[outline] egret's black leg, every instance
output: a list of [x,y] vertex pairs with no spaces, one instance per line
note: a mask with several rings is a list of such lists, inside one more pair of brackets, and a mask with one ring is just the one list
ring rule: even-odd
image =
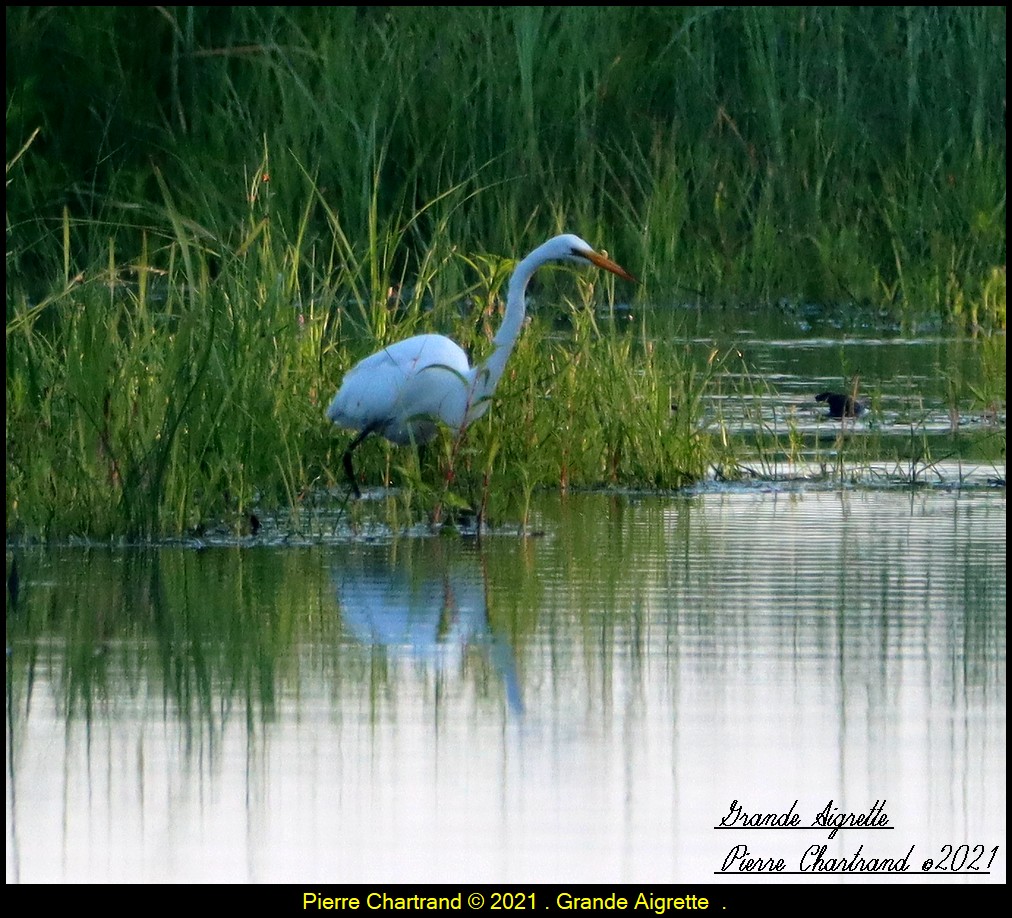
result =
[[352,461],[352,449],[349,447],[345,452],[343,456],[343,463],[346,476],[356,498],[361,498],[361,492],[356,481]]
[[343,464],[346,475],[356,497],[361,499],[361,492],[357,484],[352,461],[352,453],[374,430],[370,427],[366,427],[352,442],[346,450],[343,456]]

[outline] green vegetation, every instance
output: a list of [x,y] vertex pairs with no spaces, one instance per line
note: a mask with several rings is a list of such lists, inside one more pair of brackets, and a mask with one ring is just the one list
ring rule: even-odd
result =
[[[7,7],[7,534],[155,536],[190,531],[221,519],[242,530],[257,508],[298,510],[309,495],[337,485],[344,442],[320,419],[342,372],[376,346],[420,330],[441,330],[484,354],[511,255],[520,256],[556,230],[572,230],[605,247],[645,281],[633,295],[644,311],[689,299],[710,305],[812,302],[873,310],[905,329],[930,321],[951,329],[1005,333],[1005,8],[385,8],[79,8]],[[548,272],[533,322],[520,341],[490,414],[458,444],[445,439],[424,463],[378,442],[363,446],[361,468],[367,479],[409,484],[406,510],[443,517],[467,504],[490,519],[521,515],[535,488],[610,485],[675,488],[743,457],[698,421],[702,396],[719,365],[595,322],[594,308],[615,304],[615,287],[595,278]],[[1004,343],[992,382],[972,384],[1004,394]],[[560,315],[570,324],[565,335],[552,333]]]

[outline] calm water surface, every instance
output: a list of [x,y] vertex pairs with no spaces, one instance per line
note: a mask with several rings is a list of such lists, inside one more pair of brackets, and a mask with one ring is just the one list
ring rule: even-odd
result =
[[[534,507],[533,537],[492,533],[479,540],[390,533],[377,506],[377,525],[348,526],[320,517],[305,537],[138,548],[64,547],[15,549],[20,586],[7,607],[7,882],[99,881],[362,882],[457,881],[736,882],[718,873],[733,850],[784,861],[785,871],[832,859],[904,857],[916,872],[928,857],[945,866],[931,882],[1005,883],[1005,527],[1004,470],[1004,385],[1004,338],[958,341],[812,325],[803,313],[758,336],[730,316],[711,316],[678,346],[728,354],[703,421],[763,443],[762,479],[740,487],[710,483],[688,494],[546,496]],[[884,827],[842,831],[715,829],[736,804],[745,815],[795,812],[806,828],[820,811],[887,817]],[[814,393],[845,386],[856,374],[873,410],[845,427],[827,418]],[[860,487],[842,489],[809,473],[833,462],[843,446]],[[893,877],[809,874],[812,883],[888,881]]]
[[[937,882],[1005,883],[1005,672],[1006,534],[1004,489],[824,490],[773,487],[709,488],[681,496],[594,495],[546,498],[537,506],[534,537],[320,536],[303,544],[127,549],[72,547],[18,551],[19,597],[7,617],[7,882],[108,881],[364,882],[459,881],[714,882],[728,854],[739,845],[797,871],[809,846],[826,846],[823,858],[902,857],[914,845],[911,868],[965,844],[978,874],[939,873]],[[807,827],[820,810],[886,813],[888,829],[762,831],[714,828],[737,801],[746,813],[796,812]],[[818,875],[812,882],[868,882],[891,878]]]

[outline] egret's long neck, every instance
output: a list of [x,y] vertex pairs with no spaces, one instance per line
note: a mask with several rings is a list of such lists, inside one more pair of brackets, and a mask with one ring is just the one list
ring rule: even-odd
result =
[[508,285],[506,307],[502,323],[493,339],[494,350],[484,362],[477,369],[477,393],[480,398],[490,398],[502,375],[507,361],[513,349],[522,327],[526,309],[526,289],[532,276],[545,260],[539,247],[523,259],[514,270]]

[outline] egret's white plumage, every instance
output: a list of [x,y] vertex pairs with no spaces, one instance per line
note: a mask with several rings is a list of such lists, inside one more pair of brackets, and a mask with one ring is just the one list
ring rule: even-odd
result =
[[553,237],[535,249],[518,264],[509,281],[505,313],[502,324],[493,339],[493,350],[486,360],[472,368],[464,350],[445,335],[421,334],[391,345],[360,361],[347,373],[326,412],[328,418],[341,427],[360,432],[344,453],[344,468],[357,494],[352,463],[352,452],[368,435],[376,433],[399,445],[427,443],[435,435],[439,421],[458,433],[485,413],[522,327],[526,309],[525,294],[530,278],[543,264],[558,261],[597,266],[628,280],[636,281],[625,269],[592,248],[586,241],[570,233]]

